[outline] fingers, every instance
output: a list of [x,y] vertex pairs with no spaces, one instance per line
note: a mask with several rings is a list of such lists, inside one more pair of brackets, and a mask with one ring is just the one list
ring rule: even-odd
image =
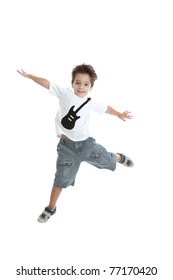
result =
[[132,113],[131,112],[127,110],[122,113],[123,120],[124,118],[128,119],[132,119],[134,117],[132,115],[128,115]]
[[123,112],[126,114],[130,114],[132,112],[127,110]]
[[18,73],[25,77],[27,77],[27,73],[22,69],[20,70],[16,70]]
[[24,73],[23,69],[19,70],[15,70],[20,74],[23,75],[25,72]]

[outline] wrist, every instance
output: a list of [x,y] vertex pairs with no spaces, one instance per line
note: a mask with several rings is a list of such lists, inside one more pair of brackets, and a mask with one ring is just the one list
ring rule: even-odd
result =
[[117,111],[117,117],[120,118],[121,118],[121,113]]
[[26,77],[30,79],[32,79],[32,75],[31,74],[27,74],[27,76]]

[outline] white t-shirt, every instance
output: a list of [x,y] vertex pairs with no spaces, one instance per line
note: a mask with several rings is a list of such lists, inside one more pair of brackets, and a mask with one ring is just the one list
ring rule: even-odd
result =
[[82,98],[82,97],[77,96],[74,92],[67,88],[61,88],[57,85],[53,83],[50,84],[49,92],[59,98],[59,109],[56,115],[55,122],[56,133],[59,138],[63,133],[68,137],[74,141],[81,141],[86,139],[90,136],[88,126],[89,118],[89,114],[93,111],[100,113],[106,113],[107,105],[97,102],[92,99],[88,102],[77,112],[75,112],[87,99],[87,97]]

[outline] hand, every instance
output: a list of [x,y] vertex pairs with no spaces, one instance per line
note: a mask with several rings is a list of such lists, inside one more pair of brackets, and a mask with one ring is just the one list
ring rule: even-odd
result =
[[134,117],[128,114],[132,113],[128,111],[124,111],[123,113],[120,113],[118,117],[122,120],[125,121],[127,119],[131,119]]
[[30,78],[29,74],[28,74],[22,69],[20,70],[16,70],[18,73],[27,78]]

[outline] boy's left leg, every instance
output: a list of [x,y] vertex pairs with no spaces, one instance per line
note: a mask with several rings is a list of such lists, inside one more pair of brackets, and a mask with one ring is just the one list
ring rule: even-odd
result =
[[119,153],[117,153],[115,154],[116,158],[117,162],[118,162],[122,164],[127,167],[133,167],[134,165],[133,161],[128,157],[123,154]]
[[134,164],[132,160],[128,157],[120,153],[115,153],[111,152],[111,153],[106,150],[103,146],[95,142],[95,139],[91,137],[90,137],[85,141],[85,145],[83,149],[83,160],[101,169],[108,169],[114,171],[116,168],[116,163],[118,163],[122,164],[127,167],[132,167]]

